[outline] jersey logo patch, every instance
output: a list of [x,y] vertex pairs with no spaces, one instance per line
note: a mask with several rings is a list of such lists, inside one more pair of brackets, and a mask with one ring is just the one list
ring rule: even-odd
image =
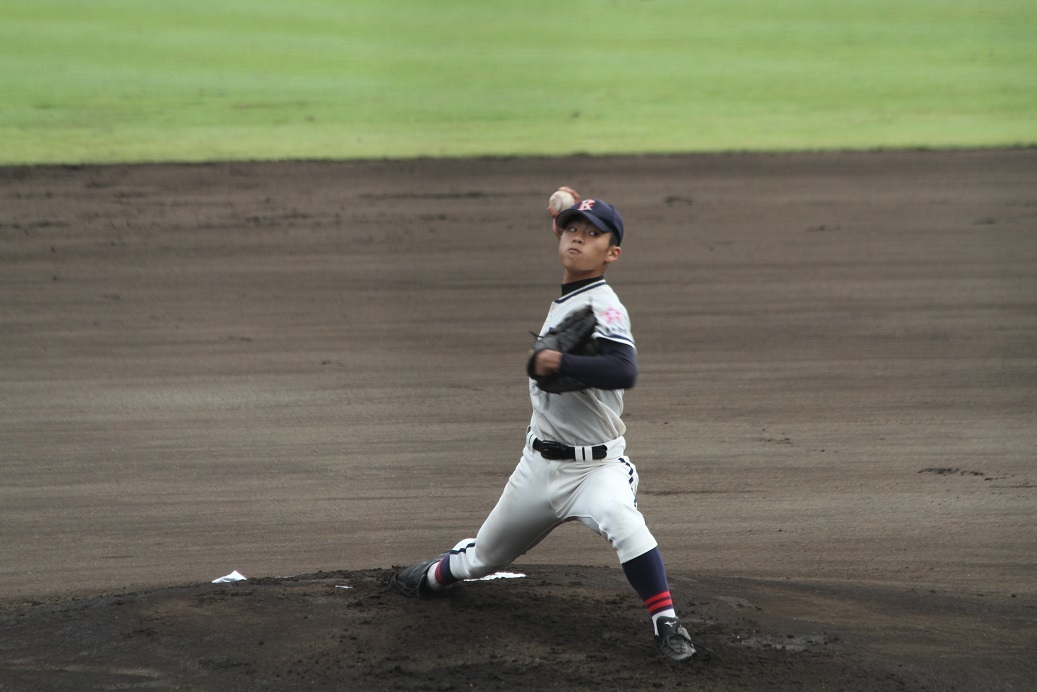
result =
[[613,307],[609,307],[605,312],[603,312],[600,318],[605,324],[610,325],[617,323],[621,323],[623,319],[622,314],[619,310]]

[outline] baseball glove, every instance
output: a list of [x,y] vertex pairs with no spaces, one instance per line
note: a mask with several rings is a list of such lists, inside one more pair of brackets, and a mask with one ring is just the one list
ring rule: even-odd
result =
[[587,389],[588,385],[572,377],[555,374],[545,377],[539,377],[535,374],[534,361],[539,352],[545,350],[553,350],[568,354],[581,355],[595,355],[599,352],[593,336],[596,324],[596,319],[592,307],[588,306],[569,315],[560,323],[545,334],[538,337],[531,350],[527,365],[527,372],[530,378],[534,379],[541,390],[551,393],[562,393]]

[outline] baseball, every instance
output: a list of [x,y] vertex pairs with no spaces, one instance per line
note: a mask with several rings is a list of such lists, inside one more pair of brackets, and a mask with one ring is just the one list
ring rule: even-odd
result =
[[571,192],[565,189],[558,189],[549,197],[549,209],[552,214],[556,215],[562,211],[576,204],[576,198]]

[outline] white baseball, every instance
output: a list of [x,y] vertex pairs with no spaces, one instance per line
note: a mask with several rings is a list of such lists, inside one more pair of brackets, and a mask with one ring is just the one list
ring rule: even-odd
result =
[[552,194],[549,199],[549,207],[552,212],[556,214],[576,204],[576,199],[571,193],[563,189],[559,189]]

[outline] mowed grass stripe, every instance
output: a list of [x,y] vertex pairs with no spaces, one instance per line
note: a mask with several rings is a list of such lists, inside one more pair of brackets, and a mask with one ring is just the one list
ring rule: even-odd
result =
[[527,2],[502,5],[454,0],[438,2],[282,0],[140,3],[127,0],[0,2],[0,163],[54,163],[244,159],[651,153],[702,151],[1014,146],[1037,144],[1037,4],[1015,0],[890,2],[617,0],[613,2]]

